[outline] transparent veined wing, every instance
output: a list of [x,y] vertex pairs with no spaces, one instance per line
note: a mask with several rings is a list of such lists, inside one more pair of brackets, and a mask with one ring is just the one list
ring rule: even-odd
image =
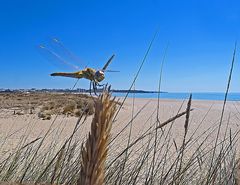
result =
[[[96,69],[97,65],[91,66],[87,66],[86,63],[84,63],[75,55],[67,48],[65,46],[59,39],[55,38],[51,38],[47,44],[45,45],[39,45],[38,49],[39,49],[41,54],[46,58],[53,64],[54,64],[59,68],[66,69],[66,65],[67,66],[72,70],[81,70],[87,67],[91,67]],[[107,69],[109,65],[112,61],[115,55],[112,55],[101,70],[105,72],[118,72],[120,71],[108,70]],[[60,66],[61,64],[61,68]]]
[[81,59],[70,50],[66,47],[65,46],[60,40],[56,38],[52,38],[50,44],[51,42],[52,46],[54,49],[59,51],[59,53],[60,53],[66,57],[67,59],[75,64],[75,66],[79,66],[79,67],[83,68],[85,63],[83,63]]
[[84,68],[85,66],[85,64],[84,63],[80,61],[80,59],[69,50],[64,45],[60,40],[56,38],[52,38],[46,45],[39,45],[38,49],[43,56],[51,63],[63,69],[66,69],[67,67],[72,70],[80,70]]
[[104,70],[104,72],[121,72],[118,70]]

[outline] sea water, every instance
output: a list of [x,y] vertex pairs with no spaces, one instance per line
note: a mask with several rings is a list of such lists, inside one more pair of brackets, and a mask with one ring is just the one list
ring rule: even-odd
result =
[[[199,100],[224,100],[225,94],[226,93],[192,93],[192,99]],[[178,99],[182,100],[184,99],[188,99],[190,95],[190,93],[174,93],[170,92],[168,93],[162,92],[164,93],[160,93],[159,97],[162,99]],[[158,98],[158,93],[130,93],[129,92],[128,97],[143,98]],[[240,93],[229,93],[227,96],[227,100],[230,101],[240,101]],[[126,95],[126,93],[113,93],[114,96],[119,97],[125,97]]]

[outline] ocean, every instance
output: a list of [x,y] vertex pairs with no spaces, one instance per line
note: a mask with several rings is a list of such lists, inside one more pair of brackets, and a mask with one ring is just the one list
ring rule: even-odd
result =
[[[192,93],[192,99],[197,100],[224,100],[225,93]],[[164,93],[160,93],[160,98],[163,99],[176,99],[181,100],[190,98],[189,97],[190,93],[168,93],[162,92]],[[158,93],[129,93],[128,97],[143,98],[158,98]],[[230,101],[240,101],[240,93],[229,93],[228,96],[227,100]],[[125,97],[126,93],[113,93],[113,96],[120,97]]]

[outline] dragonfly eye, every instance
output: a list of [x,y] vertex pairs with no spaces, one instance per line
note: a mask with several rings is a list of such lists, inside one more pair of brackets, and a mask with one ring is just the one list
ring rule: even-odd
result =
[[98,77],[99,76],[104,76],[104,73],[103,72],[99,70],[100,71],[96,71],[95,75]]
[[99,70],[100,71],[96,71],[95,75],[95,79],[99,82],[103,80],[104,78],[104,72]]

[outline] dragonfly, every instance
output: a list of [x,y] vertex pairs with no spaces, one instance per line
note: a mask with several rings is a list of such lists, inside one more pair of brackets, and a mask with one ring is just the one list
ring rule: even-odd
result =
[[[53,76],[57,76],[74,78],[79,80],[80,79],[85,79],[89,80],[90,84],[89,91],[91,96],[93,89],[94,94],[97,95],[97,88],[105,86],[105,84],[100,84],[105,78],[105,72],[118,72],[120,71],[109,70],[107,69],[109,65],[112,61],[115,56],[114,54],[108,59],[104,66],[100,69],[98,69],[90,67],[86,67],[80,70],[79,69],[77,66],[72,64],[67,61],[57,53],[56,52],[49,49],[43,45],[38,46],[43,50],[45,50],[48,54],[52,55],[55,59],[73,67],[79,70],[72,72],[55,72],[49,75]],[[72,56],[74,55],[57,39],[55,38],[51,40],[53,41],[53,42],[63,49],[65,54],[67,53],[71,58],[75,58],[76,59],[77,58]],[[77,80],[76,84],[78,82]],[[75,83],[74,87],[76,85]]]

